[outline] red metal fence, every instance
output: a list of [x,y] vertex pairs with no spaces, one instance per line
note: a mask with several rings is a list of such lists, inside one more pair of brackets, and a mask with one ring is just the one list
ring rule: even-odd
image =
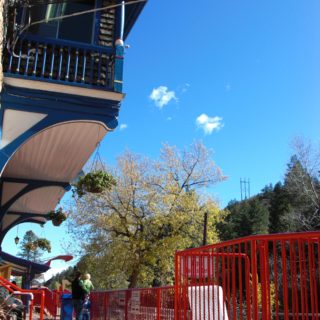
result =
[[[187,250],[176,253],[175,266],[176,278],[174,287],[134,289],[100,292],[91,292],[91,320],[232,320],[292,320],[319,320],[320,280],[320,232],[266,235],[253,236]],[[24,291],[40,295],[37,299],[42,306],[40,318],[43,318],[44,292],[35,290]],[[54,308],[58,308],[57,296],[50,296],[46,292],[46,305],[50,305]],[[12,292],[18,289],[9,287],[10,283],[3,279],[3,284]],[[50,310],[51,315],[56,316],[55,310]]]
[[[42,287],[37,290],[40,290],[44,292],[45,301],[44,302],[44,311],[45,313],[48,317],[56,319],[59,314],[59,312],[61,304],[61,297],[64,292],[62,291],[53,290],[53,291],[48,288],[44,287]],[[38,307],[42,306],[41,305],[41,300],[39,295],[34,296],[34,305]]]
[[262,236],[253,236],[198,248],[183,251],[176,254],[175,315],[175,320],[202,320],[243,319],[254,320],[263,319],[267,320],[272,319],[319,320],[320,276],[319,270],[320,262],[320,233],[315,231],[310,233],[281,234]]
[[[40,307],[38,319],[43,320],[44,318],[44,311],[45,295],[43,291],[42,290],[22,289],[17,286],[18,285],[13,284],[6,279],[0,276],[0,286],[4,288],[7,292],[8,296],[12,295],[13,297],[17,297],[17,295],[20,299],[21,297],[26,296],[29,298],[28,301],[28,318],[31,320],[35,318],[33,318],[34,312],[34,306],[35,308],[34,301],[36,296],[39,301],[40,305],[38,306]],[[7,307],[12,311],[15,307],[11,305]],[[6,304],[4,300],[4,304],[5,305],[1,306],[4,310]]]
[[174,320],[174,287],[162,287],[160,288],[133,289],[101,292],[91,292],[91,320],[154,320]]

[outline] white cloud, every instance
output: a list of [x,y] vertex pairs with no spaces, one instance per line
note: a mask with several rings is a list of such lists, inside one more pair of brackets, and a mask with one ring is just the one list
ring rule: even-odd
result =
[[156,106],[161,109],[163,107],[168,104],[171,100],[177,100],[177,98],[174,91],[169,91],[167,86],[159,86],[158,88],[154,88],[151,93],[149,97],[152,101],[154,101]]
[[182,88],[182,93],[183,93],[187,92],[190,87],[190,84],[189,83],[185,83],[183,87]]
[[197,126],[203,129],[205,134],[210,134],[214,131],[217,131],[221,129],[224,125],[222,122],[223,118],[217,116],[213,117],[210,117],[204,113],[197,117],[196,122]]
[[120,130],[124,130],[127,129],[128,125],[126,124],[121,124],[119,128]]

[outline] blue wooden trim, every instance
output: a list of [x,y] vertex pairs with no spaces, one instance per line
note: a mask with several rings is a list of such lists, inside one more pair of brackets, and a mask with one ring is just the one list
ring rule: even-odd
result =
[[[121,102],[119,101],[101,99],[90,97],[86,97],[61,93],[51,92],[24,88],[20,88],[5,86],[2,96],[2,107],[19,110],[26,108],[25,111],[35,111],[45,113],[50,113],[50,115],[58,115],[61,122],[64,120],[69,121],[70,119],[95,120],[107,124],[109,123],[104,121],[104,117],[118,117]],[[74,113],[71,115],[68,113],[70,112]]]
[[30,180],[30,181],[26,187],[25,187],[19,192],[15,195],[2,206],[1,205],[0,212],[0,221],[2,220],[4,216],[13,204],[19,199],[26,194],[37,189],[50,186],[55,186],[62,187],[64,188],[69,186],[69,183],[65,183],[61,184],[60,182],[56,182],[52,181],[53,182],[44,181],[40,181]]
[[39,81],[44,82],[57,84],[66,85],[74,87],[78,87],[90,89],[105,91],[109,91],[112,92],[116,90],[113,90],[112,86],[104,87],[106,86],[100,86],[92,84],[88,84],[79,82],[73,82],[61,80],[56,80],[48,78],[33,77],[16,74],[7,72],[4,72],[4,76],[8,77],[17,78],[28,80]]
[[1,123],[0,128],[0,139],[2,139],[2,130],[3,132],[2,128],[4,113],[5,108],[3,104],[3,100],[1,94],[0,96],[0,125]]
[[67,188],[70,186],[69,182],[51,181],[44,180],[26,179],[20,178],[6,177],[2,177],[1,180],[3,182],[20,183],[36,185],[49,186],[54,186],[52,185],[59,186],[60,186],[66,189]]
[[35,213],[28,213],[12,211],[9,211],[5,214],[8,215],[14,215],[21,216],[21,218],[26,218],[24,219],[30,218],[34,218],[38,217],[39,219],[39,217],[44,218],[48,218],[48,213],[43,214]]
[[26,34],[21,36],[21,41],[30,41],[38,43],[42,43],[48,45],[55,45],[63,47],[69,47],[87,50],[88,51],[98,51],[106,54],[110,54],[111,55],[115,53],[115,49],[113,47],[103,46],[96,45],[83,43],[74,41],[57,39],[53,38],[46,38],[29,34]]
[[17,265],[27,268],[31,273],[32,274],[37,273],[41,273],[45,272],[50,269],[50,266],[47,265],[34,262],[24,259],[16,257],[3,251],[0,252],[0,257],[6,261],[10,262]]
[[117,92],[121,93],[122,92],[123,82],[123,66],[124,50],[124,46],[122,45],[117,45],[116,49],[115,64],[115,72],[114,87],[114,91]]
[[[38,61],[39,49],[39,45],[37,42],[36,49],[36,55],[34,67],[33,73],[34,77],[36,74],[36,70]],[[11,57],[12,59],[12,56]]]
[[42,72],[41,75],[44,76],[45,72],[46,61],[47,53],[47,45],[45,45],[44,48],[44,55],[42,64],[43,64],[42,68]]
[[[2,203],[3,197],[3,182],[1,178],[0,179],[0,205]],[[0,219],[0,225],[1,227],[1,223],[2,223]]]
[[27,58],[27,61],[25,69],[25,75],[27,75],[28,67],[29,67],[30,53],[30,48],[31,44],[32,43],[28,42]]
[[[45,81],[49,80],[60,83],[59,82],[69,85],[88,85],[94,87],[99,87],[103,90],[108,90],[113,91],[113,78],[114,69],[110,74],[108,71],[108,61],[114,57],[115,50],[111,47],[107,47],[91,45],[87,45],[76,42],[59,40],[60,39],[47,39],[41,40],[41,38],[34,36],[29,35],[20,38],[18,44],[20,49],[18,56],[13,56],[13,52],[6,52],[9,57],[9,65],[6,61],[3,67],[6,74],[10,76],[16,75],[25,79],[32,78]],[[90,56],[90,65],[81,66],[84,70],[81,79],[76,76],[81,72],[79,63],[79,57],[83,56],[86,63],[86,58],[84,55]],[[98,69],[98,73],[96,73],[95,66],[96,55],[100,57]],[[36,49],[35,55],[31,58],[30,51],[32,47]],[[101,71],[105,76],[105,80],[101,83]],[[62,65],[65,58],[67,60],[66,67]],[[71,74],[71,65],[75,68],[74,73]],[[103,65],[107,71],[102,71]],[[106,57],[102,62],[102,56]],[[43,49],[40,51],[40,45]],[[88,71],[86,75],[85,70]]]
[[41,131],[54,125],[63,124],[68,122],[85,121],[92,121],[103,124],[108,128],[112,130],[118,125],[117,117],[119,113],[120,102],[107,100],[81,97],[70,95],[66,95],[63,93],[50,93],[37,90],[20,88],[5,86],[2,95],[2,111],[8,109],[25,111],[48,114],[47,116],[28,130],[22,134],[9,144],[2,148],[0,154],[0,170],[2,170],[11,156],[25,141]]
[[43,224],[43,222],[41,222],[35,219],[36,218],[36,214],[35,213],[34,217],[26,217],[28,218],[21,217],[12,223],[0,232],[0,247],[2,243],[5,236],[8,232],[9,230],[22,223],[32,223]]

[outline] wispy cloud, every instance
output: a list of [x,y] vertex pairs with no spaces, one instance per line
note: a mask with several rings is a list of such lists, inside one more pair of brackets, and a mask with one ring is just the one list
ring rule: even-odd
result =
[[181,92],[182,90],[182,94],[183,93],[187,92],[190,87],[190,84],[189,83],[185,83],[183,86]]
[[128,125],[123,123],[124,124],[121,124],[119,128],[121,131],[127,129],[128,127]]
[[223,118],[221,117],[216,116],[214,117],[210,117],[206,114],[202,113],[204,114],[202,114],[196,118],[196,122],[197,126],[203,129],[204,133],[206,134],[210,134],[214,131],[219,131],[224,125],[222,122]]
[[174,91],[169,91],[168,87],[164,86],[159,86],[158,88],[154,88],[151,93],[149,97],[155,104],[160,110],[172,100],[178,100]]

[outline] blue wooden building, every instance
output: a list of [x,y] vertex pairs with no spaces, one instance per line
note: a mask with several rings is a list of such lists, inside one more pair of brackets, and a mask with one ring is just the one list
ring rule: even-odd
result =
[[23,222],[45,223],[47,213],[55,208],[66,191],[70,190],[70,182],[75,179],[104,136],[116,128],[121,102],[124,96],[122,89],[122,80],[124,56],[124,42],[145,5],[145,1],[93,0],[66,0],[62,1],[34,0],[17,0],[5,2],[5,45],[3,51],[3,81],[1,95],[0,125],[1,129],[0,154],[0,244],[9,229]]

